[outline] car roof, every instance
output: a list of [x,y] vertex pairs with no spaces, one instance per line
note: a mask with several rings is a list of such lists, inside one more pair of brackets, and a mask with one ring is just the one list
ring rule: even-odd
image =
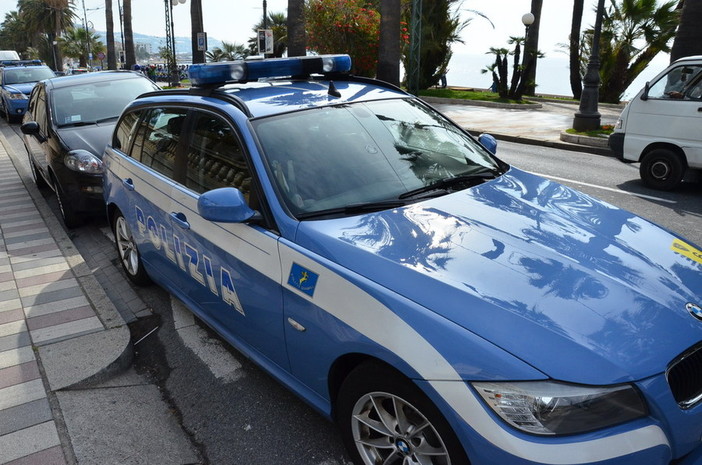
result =
[[143,74],[125,70],[115,70],[113,71],[103,71],[63,76],[59,76],[48,79],[44,81],[48,87],[55,88],[67,87],[84,84],[103,81],[108,81],[124,79],[139,78],[148,79]]
[[[144,94],[138,98],[141,102],[152,98],[159,102],[182,103],[201,101],[201,97],[213,97],[222,101],[222,105],[234,105],[250,117],[259,117],[296,111],[311,108],[355,102],[396,98],[406,98],[410,95],[394,86],[385,82],[368,78],[356,77],[348,74],[346,68],[325,74],[316,73],[309,63],[293,69],[299,70],[303,68],[302,76],[298,78],[269,76],[259,69],[256,70],[256,77],[250,80],[248,75],[231,83],[233,72],[229,73],[229,67],[246,66],[253,68],[251,62],[239,61],[204,65],[191,65],[190,74],[195,86],[189,89],[165,90]],[[259,60],[255,62],[256,67],[261,68],[270,63],[273,69],[272,73],[281,73],[286,61],[302,60],[307,61],[319,60],[321,57],[293,57],[284,59]],[[350,61],[347,56],[329,55],[334,58],[343,57]],[[218,82],[221,75],[224,82]]]

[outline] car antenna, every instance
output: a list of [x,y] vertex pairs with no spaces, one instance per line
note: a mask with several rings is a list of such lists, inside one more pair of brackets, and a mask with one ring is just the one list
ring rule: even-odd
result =
[[333,82],[334,81],[329,81],[329,84],[328,95],[339,98],[340,96],[341,98],[341,93],[338,91]]

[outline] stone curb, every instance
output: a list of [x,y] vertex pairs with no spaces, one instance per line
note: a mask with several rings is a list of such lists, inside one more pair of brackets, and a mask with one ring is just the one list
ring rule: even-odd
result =
[[596,147],[601,147],[608,148],[608,138],[604,137],[596,137],[584,135],[575,134],[571,134],[563,130],[560,134],[560,140],[565,142]]

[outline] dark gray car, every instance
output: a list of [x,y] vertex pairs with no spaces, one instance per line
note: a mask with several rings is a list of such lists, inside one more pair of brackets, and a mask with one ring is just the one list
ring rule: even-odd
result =
[[107,71],[47,79],[38,83],[31,93],[28,107],[21,128],[34,179],[39,187],[49,186],[55,191],[65,225],[71,229],[80,223],[82,214],[102,212],[104,208],[102,189],[102,153],[111,136],[117,120],[125,106],[140,94],[159,89],[156,85],[142,74],[129,71]]

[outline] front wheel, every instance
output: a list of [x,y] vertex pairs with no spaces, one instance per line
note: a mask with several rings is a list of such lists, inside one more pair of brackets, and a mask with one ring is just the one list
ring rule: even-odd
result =
[[337,399],[336,416],[344,443],[355,463],[366,465],[384,464],[389,465],[421,464],[426,465],[465,465],[469,462],[461,445],[448,423],[433,404],[412,382],[390,368],[377,363],[365,363],[354,369],[343,383]]
[[143,267],[142,261],[134,239],[126,220],[121,212],[117,211],[114,215],[112,225],[117,250],[122,267],[130,280],[136,284],[142,286],[151,283],[150,279]]
[[676,153],[667,149],[655,149],[645,155],[640,166],[640,176],[646,186],[659,190],[671,190],[677,187],[683,179],[686,167],[682,158]]
[[58,181],[54,178],[53,186],[56,196],[60,213],[65,225],[68,229],[72,229],[78,227],[81,223],[80,219]]

